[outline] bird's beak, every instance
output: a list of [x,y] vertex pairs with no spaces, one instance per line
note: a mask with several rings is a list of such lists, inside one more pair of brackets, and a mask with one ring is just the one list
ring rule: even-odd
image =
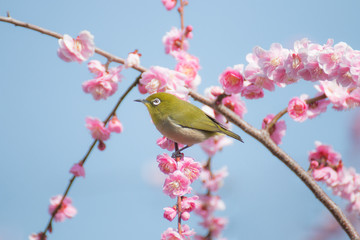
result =
[[138,99],[133,101],[138,102],[140,102],[146,105],[147,103],[151,103],[145,99]]

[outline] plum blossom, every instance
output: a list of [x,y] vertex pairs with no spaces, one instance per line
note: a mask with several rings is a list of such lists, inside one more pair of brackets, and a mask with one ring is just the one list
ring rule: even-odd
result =
[[165,7],[168,11],[172,10],[176,5],[177,4],[177,0],[162,0],[162,2]]
[[224,229],[228,222],[228,219],[221,217],[213,217],[206,219],[202,222],[199,224],[206,228],[208,228],[211,233],[211,236],[215,237],[219,237],[221,233],[222,230]]
[[108,124],[108,130],[111,132],[121,133],[123,131],[123,127],[121,123],[115,114],[110,120]]
[[244,100],[242,101],[239,94],[233,94],[230,96],[226,97],[222,99],[222,104],[226,107],[228,108],[236,114],[241,118],[243,118],[244,115],[247,111]]
[[140,66],[140,59],[141,55],[138,51],[138,50],[133,51],[135,52],[130,52],[128,55],[127,59],[125,61],[124,66],[127,70],[127,68],[138,67]]
[[222,150],[225,146],[231,145],[233,142],[233,140],[228,137],[224,135],[217,135],[215,136],[210,138],[199,144],[208,156],[214,156],[217,152]]
[[191,183],[195,181],[199,176],[202,168],[201,164],[197,162],[193,159],[189,157],[184,157],[183,161],[180,161],[178,167],[181,172],[189,179]]
[[[174,141],[171,140],[164,136],[162,137],[158,139],[157,138],[156,144],[163,149],[167,149],[169,151],[173,151],[175,149],[175,145]],[[178,147],[180,148],[184,147],[184,145],[178,143]]]
[[87,117],[86,120],[86,129],[87,127],[90,131],[93,138],[97,140],[105,141],[109,139],[110,135],[110,130],[106,129],[103,122],[97,118]]
[[200,178],[203,183],[203,186],[213,192],[218,190],[218,189],[222,187],[224,179],[224,178],[228,176],[228,171],[226,166],[213,173],[210,173],[210,171],[206,169],[203,170],[200,175]]
[[159,155],[157,156],[157,160],[159,168],[164,174],[169,174],[174,172],[178,169],[177,164],[174,158],[170,157],[168,154],[164,153],[165,154]]
[[316,148],[315,150],[309,153],[310,168],[313,176],[315,180],[324,182],[326,185],[332,189],[334,194],[343,198],[349,201],[349,203],[347,207],[348,211],[352,211],[360,214],[360,174],[357,173],[354,168],[346,168],[344,167],[341,159],[341,155],[333,150],[330,145],[325,145],[319,142],[315,142]]
[[66,62],[76,61],[79,63],[83,63],[81,62],[85,61],[94,54],[95,50],[94,37],[89,31],[85,30],[81,32],[80,32],[76,39],[74,39],[70,36],[66,34],[60,39],[58,41],[60,47],[57,51],[58,56],[63,60]]
[[[327,110],[327,106],[330,104],[330,100],[325,99],[321,99],[321,100],[316,101],[308,104],[307,115],[308,118],[311,119],[316,117]],[[300,96],[300,99],[305,100],[309,99],[309,96],[305,94],[304,94]],[[319,93],[315,96],[317,97],[321,95],[321,93]]]
[[90,71],[95,74],[95,78],[84,82],[82,85],[83,91],[86,93],[91,93],[95,100],[106,99],[117,91],[118,87],[118,82],[121,80],[122,76],[120,73],[122,70],[122,66],[117,67],[109,69],[107,72],[105,68],[98,60],[94,60],[89,62],[88,67]]
[[198,201],[197,199],[197,204],[195,210],[195,212],[199,215],[204,218],[208,218],[214,211],[219,210],[225,210],[225,204],[221,199],[219,196],[209,195],[200,195]]
[[70,174],[71,172],[74,176],[78,177],[80,176],[85,177],[85,170],[83,166],[81,165],[83,164],[77,163],[76,164],[75,163],[71,169],[70,170]]
[[[270,129],[270,136],[273,141],[278,145],[282,143],[282,139],[285,135],[286,131],[286,124],[284,120],[279,120],[281,121],[277,121],[275,125]],[[265,129],[275,116],[274,114],[268,114],[264,119],[262,123],[262,129]]]
[[288,113],[290,117],[296,121],[301,122],[305,121],[306,120],[308,115],[307,114],[308,107],[307,103],[303,100],[297,97],[293,97],[289,102],[288,107]]
[[27,239],[32,240],[47,240],[47,236],[42,232],[41,232],[37,234],[34,233],[30,235],[29,234],[29,238]]
[[253,53],[258,59],[258,63],[260,67],[261,67],[268,78],[276,82],[286,82],[287,78],[285,68],[285,62],[289,55],[289,50],[282,47],[282,45],[278,43],[273,43],[268,51],[265,50],[260,47],[254,47]]
[[185,80],[185,86],[191,89],[196,90],[197,86],[201,83],[201,78],[198,73],[198,72],[200,68],[199,59],[192,55],[191,55],[185,51],[180,51],[176,52],[173,52],[172,56],[173,55],[177,61],[177,65],[175,66],[175,70],[184,74],[188,77]]
[[[188,41],[184,38],[183,37],[183,33],[181,30],[174,27],[172,27],[172,29],[168,32],[166,34],[163,38],[162,40],[164,45],[165,45],[165,53],[167,54],[171,54],[174,52],[182,50],[187,51],[189,45]],[[182,49],[181,46],[182,45]]]
[[[77,212],[76,208],[72,206],[72,201],[69,197],[65,197],[63,202],[62,203],[60,208],[55,215],[54,220],[57,222],[63,222],[66,218],[70,218],[74,217],[77,213]],[[53,197],[50,200],[49,210],[49,214],[51,214],[51,216],[60,203],[63,196],[62,195],[58,195]]]
[[185,98],[188,92],[185,86],[185,81],[187,80],[187,76],[185,74],[165,68],[157,66],[153,66],[147,71],[142,74],[142,78],[140,79],[140,83],[146,91],[150,94],[161,92],[167,92],[176,95],[181,98]]
[[192,189],[190,186],[190,181],[181,171],[177,170],[176,171],[170,174],[169,175],[166,179],[163,188],[163,192],[173,198],[184,195],[190,193]]
[[183,238],[177,231],[172,228],[168,228],[167,230],[163,232],[161,236],[161,240],[183,240]]
[[175,207],[167,207],[163,208],[164,210],[164,215],[163,213],[164,218],[170,221],[171,221],[176,217],[177,213],[177,211]]
[[221,84],[226,94],[235,94],[240,93],[243,87],[244,81],[244,76],[243,74],[244,70],[244,66],[241,64],[237,65],[236,64],[233,68],[229,67],[225,69],[225,70],[219,77],[220,84]]

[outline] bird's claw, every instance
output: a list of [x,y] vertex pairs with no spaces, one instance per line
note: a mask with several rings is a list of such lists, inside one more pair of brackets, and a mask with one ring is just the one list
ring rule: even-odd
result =
[[172,155],[172,158],[176,159],[180,158],[181,160],[184,156],[184,154],[179,151],[175,151]]

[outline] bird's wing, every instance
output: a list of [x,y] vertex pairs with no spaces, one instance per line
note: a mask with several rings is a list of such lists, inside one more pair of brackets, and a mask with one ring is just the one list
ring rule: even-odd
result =
[[[169,117],[170,118],[172,122],[183,127],[195,129],[212,132],[221,132],[217,124],[220,125],[216,120],[206,114],[200,109],[190,104],[185,107],[181,108],[178,108],[183,110],[181,110],[173,112]],[[180,122],[175,119],[182,119],[181,122]]]

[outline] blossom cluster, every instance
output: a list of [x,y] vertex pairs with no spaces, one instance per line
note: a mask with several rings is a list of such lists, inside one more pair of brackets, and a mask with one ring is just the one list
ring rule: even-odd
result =
[[140,93],[147,93],[151,94],[159,92],[167,92],[175,95],[182,99],[187,99],[187,96],[189,89],[195,90],[202,80],[198,73],[200,69],[200,64],[198,58],[188,53],[189,44],[187,40],[192,37],[192,26],[187,26],[183,31],[174,27],[163,37],[163,43],[165,47],[165,53],[174,57],[177,63],[174,70],[158,66],[153,66],[143,73],[138,86]]
[[92,94],[92,95],[95,100],[106,99],[117,91],[118,87],[118,82],[121,80],[122,76],[120,73],[124,67],[122,65],[108,70],[97,60],[89,61],[88,66],[89,71],[94,74],[94,78],[83,83],[82,86],[84,92]]
[[91,134],[94,139],[99,141],[99,145],[98,146],[99,150],[104,150],[106,146],[105,145],[104,141],[108,140],[110,137],[110,133],[112,132],[121,133],[123,129],[121,122],[119,120],[115,114],[110,120],[108,125],[106,128],[104,122],[96,118],[88,117],[86,119],[86,128],[90,129]]
[[197,235],[195,237],[196,240],[203,240],[210,239],[206,237],[210,236],[213,238],[217,238],[221,237],[221,233],[224,228],[228,222],[227,218],[221,217],[216,217],[214,214],[215,211],[220,210],[225,210],[225,204],[218,195],[213,195],[213,193],[217,191],[221,188],[223,184],[224,178],[228,176],[228,172],[226,167],[223,168],[216,172],[212,173],[206,165],[200,174],[200,178],[203,184],[203,186],[206,190],[206,194],[199,195],[199,199],[197,201],[197,207],[194,212],[199,215],[202,219],[201,225],[209,231],[205,236]]
[[[156,156],[159,168],[167,177],[164,182],[163,191],[164,193],[172,198],[178,197],[181,201],[180,205],[175,205],[171,207],[164,207],[164,218],[171,221],[177,216],[186,222],[190,218],[190,214],[196,207],[196,200],[198,200],[198,196],[187,197],[183,195],[191,193],[192,188],[189,185],[196,180],[199,176],[202,168],[200,163],[196,162],[191,157],[184,157],[175,159],[166,154]],[[167,229],[162,235],[161,239],[188,239],[191,235],[195,234],[187,225],[183,225],[181,231],[171,228]]]
[[310,169],[312,175],[315,180],[323,182],[330,188],[331,188],[334,194],[349,201],[347,209],[352,212],[360,213],[360,174],[357,173],[354,168],[345,168],[342,162],[341,155],[333,150],[330,145],[325,145],[319,142],[315,142],[316,148],[315,150],[309,153]]
[[354,50],[348,45],[343,42],[333,45],[333,40],[329,39],[325,45],[320,45],[315,43],[311,43],[308,39],[303,39],[294,43],[294,49],[289,49],[283,48],[281,44],[276,43],[272,44],[269,50],[265,50],[258,46],[254,48],[252,53],[248,54],[246,58],[249,64],[245,67],[242,64],[229,67],[220,75],[219,80],[226,94],[239,94],[248,99],[262,98],[264,95],[264,89],[271,91],[275,90],[275,86],[284,87],[289,84],[295,83],[301,79],[309,81],[320,81],[320,85],[316,87],[321,93],[325,93],[336,110],[341,110],[354,107],[360,105],[360,51]]

